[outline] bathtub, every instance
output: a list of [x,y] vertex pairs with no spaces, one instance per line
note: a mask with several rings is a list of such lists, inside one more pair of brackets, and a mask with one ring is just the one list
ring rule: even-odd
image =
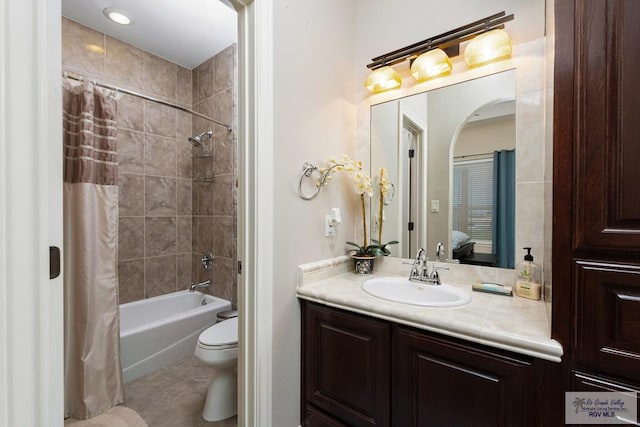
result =
[[218,312],[231,309],[231,302],[202,293],[185,290],[120,305],[120,328],[122,369],[125,383],[155,371],[171,363],[193,354],[200,333],[208,327],[216,323],[216,316]]

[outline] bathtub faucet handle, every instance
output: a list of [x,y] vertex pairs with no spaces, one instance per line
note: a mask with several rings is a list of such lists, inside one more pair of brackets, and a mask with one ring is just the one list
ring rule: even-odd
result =
[[203,266],[205,270],[209,271],[213,268],[214,262],[214,257],[212,253],[208,252],[203,255],[201,259],[201,263]]
[[204,288],[209,288],[210,286],[210,280],[206,280],[202,282],[196,282],[191,284],[189,290],[189,292],[193,292],[197,289]]

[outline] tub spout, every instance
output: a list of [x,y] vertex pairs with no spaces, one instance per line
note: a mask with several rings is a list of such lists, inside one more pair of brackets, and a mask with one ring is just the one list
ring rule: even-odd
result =
[[196,283],[192,283],[190,286],[189,290],[190,292],[194,292],[196,289],[205,288],[209,288],[210,286],[210,280],[207,280],[202,282]]

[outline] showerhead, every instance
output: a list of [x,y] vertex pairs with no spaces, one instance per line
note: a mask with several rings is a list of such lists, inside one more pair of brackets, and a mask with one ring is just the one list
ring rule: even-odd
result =
[[201,148],[203,147],[202,140],[203,137],[211,138],[213,134],[211,130],[200,133],[197,136],[189,137],[188,140],[192,145],[196,147]]

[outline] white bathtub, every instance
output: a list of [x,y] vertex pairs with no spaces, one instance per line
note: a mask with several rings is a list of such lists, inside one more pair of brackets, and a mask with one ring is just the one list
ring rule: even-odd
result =
[[[120,305],[120,328],[122,369],[125,383],[155,371],[173,362],[193,354],[200,333],[208,327],[216,323],[216,316],[218,312],[231,309],[231,305],[228,301],[198,292],[190,292],[186,290]],[[203,299],[207,304],[202,305]]]

